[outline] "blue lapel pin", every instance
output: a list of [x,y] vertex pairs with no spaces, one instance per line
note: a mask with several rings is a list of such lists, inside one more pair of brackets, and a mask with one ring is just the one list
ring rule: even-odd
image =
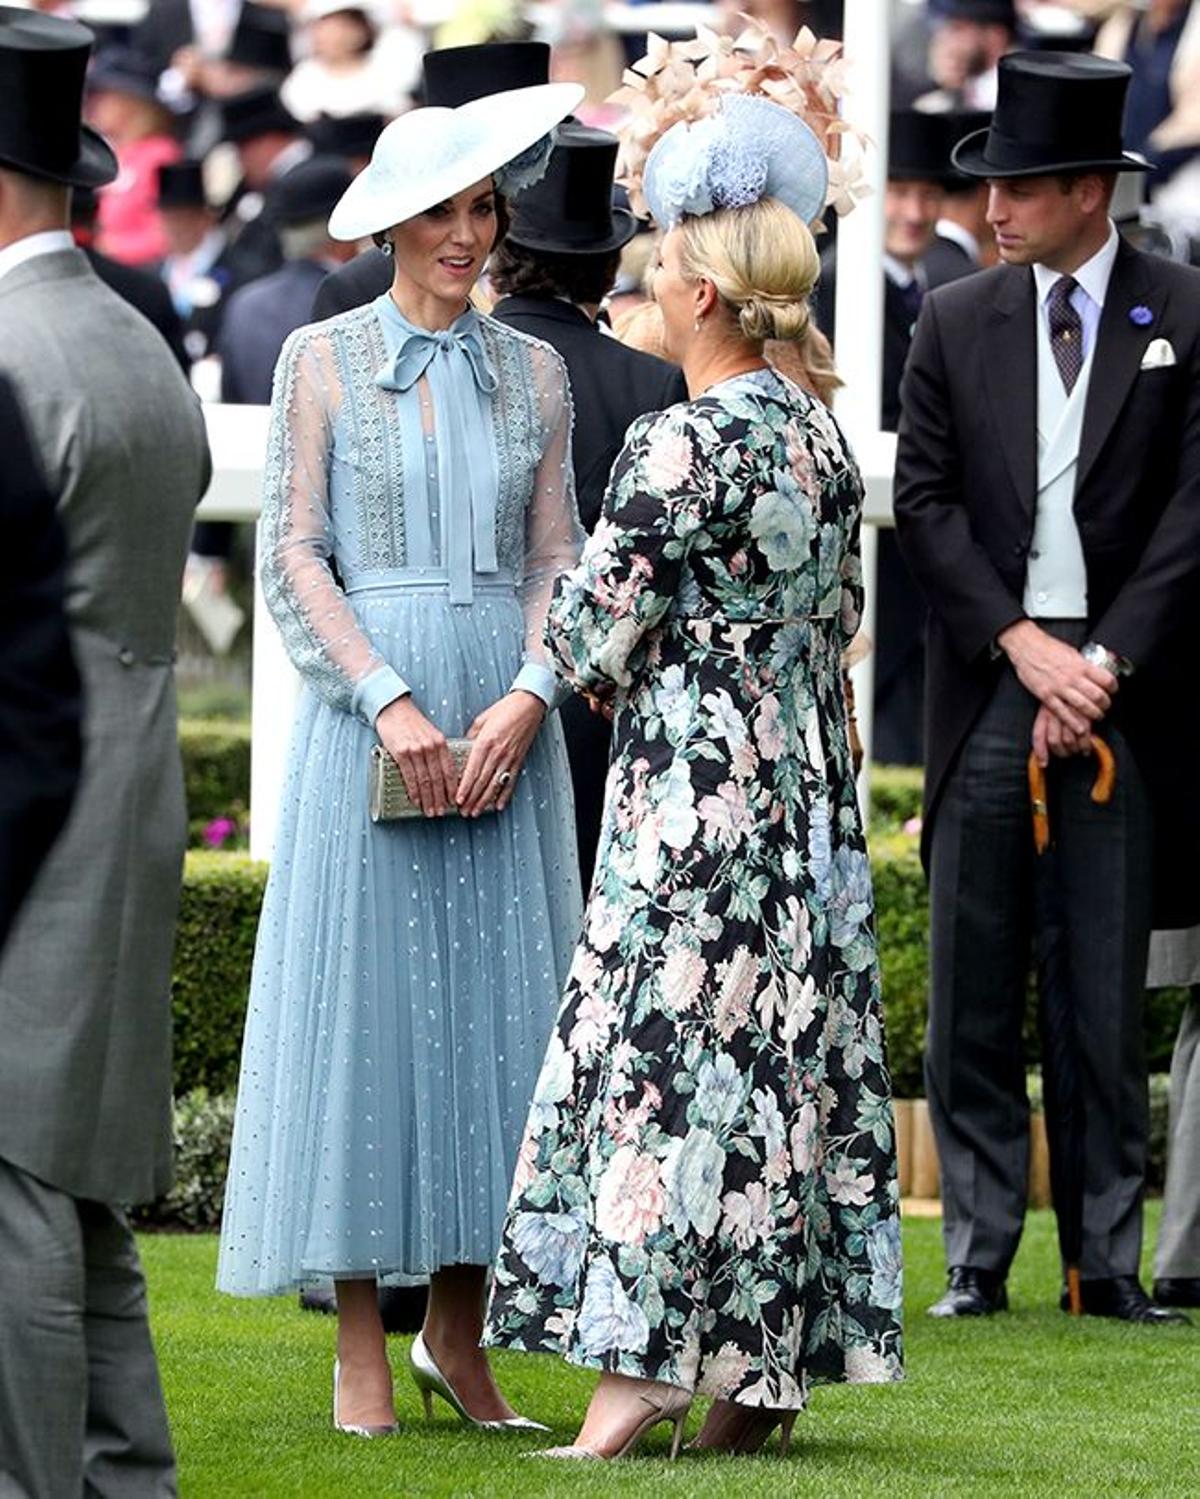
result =
[[1146,327],[1153,322],[1154,315],[1151,309],[1143,304],[1137,304],[1130,309],[1128,315],[1130,321],[1139,327]]

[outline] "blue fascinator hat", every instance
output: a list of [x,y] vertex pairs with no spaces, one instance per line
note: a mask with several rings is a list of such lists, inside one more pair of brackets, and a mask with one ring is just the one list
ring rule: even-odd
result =
[[718,209],[744,207],[770,196],[782,202],[807,224],[818,218],[826,206],[830,169],[822,146],[814,131],[791,111],[758,95],[732,93],[721,95],[716,112],[697,121],[676,123],[657,141],[646,160],[642,188],[654,220],[666,231],[687,216],[702,216]]

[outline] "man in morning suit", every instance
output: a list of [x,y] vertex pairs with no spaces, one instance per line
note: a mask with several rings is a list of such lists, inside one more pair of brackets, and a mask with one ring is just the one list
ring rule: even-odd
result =
[[68,543],[67,616],[84,690],[83,774],[73,808],[12,928],[0,969],[0,1493],[50,1499],[87,1493],[137,1498],[175,1494],[174,1459],[148,1324],[143,1276],[123,1207],[161,1195],[172,1178],[170,974],[186,826],[177,733],[172,660],[180,584],[192,515],[210,473],[202,412],[181,370],[158,332],[99,279],[70,236],[68,200],[73,185],[100,187],[117,176],[116,157],[102,138],[79,122],[91,33],[77,23],[22,9],[0,7],[0,370],[19,394],[46,483],[56,496]]
[[[1036,957],[1044,1026],[1059,1049],[1043,1048],[1060,1240],[1072,1219],[1084,1312],[1150,1324],[1182,1319],[1149,1299],[1138,1280],[1148,1125],[1141,1005],[1151,920],[1169,928],[1194,923],[1197,882],[1180,874],[1197,843],[1200,806],[1193,784],[1200,737],[1194,686],[1200,615],[1200,272],[1140,253],[1119,239],[1107,213],[1117,172],[1141,165],[1121,150],[1121,119],[1129,68],[1086,55],[1040,52],[1003,58],[993,125],[956,145],[955,164],[990,183],[989,214],[1003,264],[930,293],[924,303],[905,375],[894,500],[900,546],[930,605],[924,846],[931,891],[931,981],[925,1076],[941,1163],[949,1291],[931,1310],[938,1316],[984,1315],[1006,1306],[1005,1279],[1023,1228],[1029,1140],[1020,1028],[1031,948]],[[1031,751],[1046,770],[1051,849],[1034,854],[1027,761]],[[1116,788],[1106,805],[1093,802],[1093,730],[1113,750]]]
[[[590,533],[599,518],[609,477],[629,425],[640,416],[688,399],[682,372],[671,363],[623,345],[596,321],[600,305],[616,280],[622,247],[636,234],[636,222],[629,210],[613,207],[612,192],[618,140],[607,132],[572,123],[560,126],[545,177],[514,199],[511,228],[489,262],[489,279],[499,297],[491,316],[554,347],[565,360],[576,416],[572,442],[576,493],[582,522]],[[586,890],[590,883],[599,835],[610,742],[608,721],[573,693],[561,710],[573,782],[581,876]]]

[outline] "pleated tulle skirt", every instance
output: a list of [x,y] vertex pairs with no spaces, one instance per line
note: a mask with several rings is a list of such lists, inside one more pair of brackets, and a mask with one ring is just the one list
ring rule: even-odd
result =
[[[524,766],[511,805],[500,815],[372,825],[368,813],[368,759],[375,732],[306,689],[298,709],[278,831],[255,954],[221,1242],[218,1286],[236,1294],[272,1294],[324,1276],[371,1276],[403,1282],[453,1263],[490,1264],[498,1246],[517,1148],[578,932],[581,911],[569,773],[557,714],[549,714]],[[520,666],[524,625],[514,593],[491,586],[468,609],[452,606],[443,590],[378,591],[354,598],[357,615],[379,650],[411,684],[418,705],[451,737],[463,734],[479,711],[506,693]]]

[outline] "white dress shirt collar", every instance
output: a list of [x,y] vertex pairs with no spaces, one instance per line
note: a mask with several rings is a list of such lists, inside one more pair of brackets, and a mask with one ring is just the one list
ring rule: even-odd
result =
[[920,267],[903,262],[887,252],[883,253],[883,266],[886,277],[903,290],[915,281],[924,288],[923,276]]
[[[1089,259],[1071,274],[1078,285],[1098,308],[1103,308],[1107,289],[1120,242],[1115,226],[1110,219],[1108,236],[1101,248]],[[1063,273],[1036,262],[1033,267],[1039,303],[1045,304],[1053,287]]]
[[978,238],[955,220],[944,218],[937,220],[935,236],[951,241],[961,248],[977,263],[980,258],[980,246]]
[[64,229],[38,232],[19,239],[0,249],[0,279],[22,264],[39,256],[72,249],[76,246],[70,231]]

